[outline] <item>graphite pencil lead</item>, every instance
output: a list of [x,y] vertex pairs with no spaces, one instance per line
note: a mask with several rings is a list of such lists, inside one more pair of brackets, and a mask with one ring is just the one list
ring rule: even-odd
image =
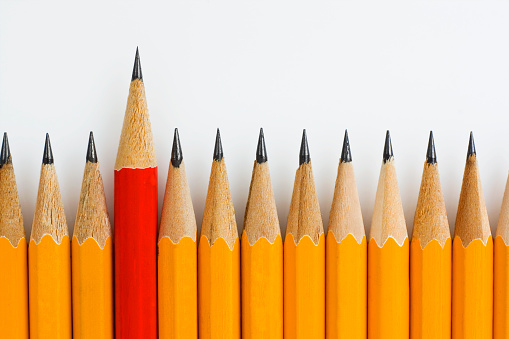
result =
[[173,167],[178,168],[183,160],[183,156],[180,141],[178,130],[176,127],[174,131],[174,136],[172,149],[171,156],[171,163]]
[[310,155],[307,138],[306,131],[306,129],[303,129],[303,131],[301,145],[299,156],[299,165],[301,165],[305,163],[309,163],[311,160]]
[[348,134],[347,130],[345,130],[344,138],[341,156],[341,162],[345,163],[349,162],[353,162],[352,161],[350,146],[349,141]]
[[471,131],[470,133],[468,149],[467,154],[467,161],[469,157],[473,155],[476,155],[475,143],[474,142],[473,132]]
[[141,65],[138,48],[137,46],[136,52],[134,65],[133,70],[132,77],[131,81],[135,81],[133,80],[138,79],[143,82],[143,78],[142,74]]
[[220,134],[219,127],[217,130],[213,158],[216,161],[221,161],[221,160],[223,157],[223,151]]
[[383,154],[383,162],[385,163],[395,156],[393,156],[392,144],[389,130],[387,130]]
[[42,163],[47,165],[48,164],[53,164],[54,162],[52,151],[49,134],[47,133],[46,132],[46,137],[45,144],[44,148],[43,159]]
[[266,150],[263,128],[260,128],[259,138],[258,141],[256,153],[256,161],[260,164],[268,161]]
[[89,140],[86,158],[87,161],[93,163],[97,163],[98,161],[96,150],[95,143],[93,135],[93,132],[91,131],[89,136]]
[[1,146],[0,157],[0,168],[4,166],[2,165],[9,164],[11,161],[11,156],[10,149],[8,141],[7,133],[5,132],[3,136],[2,147]]
[[434,132],[430,131],[429,138],[428,146],[427,150],[426,161],[428,164],[436,164],[437,162],[433,133]]

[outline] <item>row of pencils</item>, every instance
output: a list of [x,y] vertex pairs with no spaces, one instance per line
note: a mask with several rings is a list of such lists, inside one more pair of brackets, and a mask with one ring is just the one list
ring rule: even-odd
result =
[[199,241],[196,221],[186,176],[182,150],[177,129],[174,137],[160,224],[157,226],[157,166],[146,102],[139,55],[137,51],[115,168],[114,203],[115,233],[110,225],[94,139],[90,133],[82,186],[72,239],[69,235],[55,170],[49,136],[46,137],[39,187],[28,250],[7,136],[3,140],[0,156],[0,338],[92,338],[96,339],[119,338],[236,339],[385,338],[389,339],[422,338],[509,338],[509,188],[505,193],[496,236],[493,242],[481,186],[472,134],[470,139],[453,240],[451,236],[439,176],[432,133],[430,137],[414,221],[412,242],[408,237],[396,175],[390,136],[387,132],[370,233],[366,238],[355,180],[349,141],[346,132],[338,170],[327,235],[325,234],[316,192],[306,135],[304,130],[284,242],[282,237],[271,183],[263,130],[259,137],[241,238],[238,234],[219,131],[216,138],[209,184]]

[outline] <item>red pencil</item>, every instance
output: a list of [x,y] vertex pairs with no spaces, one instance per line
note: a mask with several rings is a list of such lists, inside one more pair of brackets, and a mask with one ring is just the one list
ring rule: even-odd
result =
[[114,185],[114,199],[115,225],[114,229],[115,267],[115,306],[116,338],[127,339],[157,339],[157,286],[156,263],[157,221],[157,166],[147,106],[139,56],[137,48],[133,73],[115,166]]

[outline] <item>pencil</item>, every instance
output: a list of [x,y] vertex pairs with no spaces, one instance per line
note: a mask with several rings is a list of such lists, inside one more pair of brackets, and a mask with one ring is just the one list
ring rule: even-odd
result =
[[320,210],[316,192],[306,134],[306,130],[303,130],[299,161],[299,167],[296,172],[295,180],[288,219],[284,247],[284,337],[290,339],[325,338],[325,238]]
[[410,321],[411,339],[445,339],[451,337],[451,274],[452,244],[444,199],[441,187],[434,142],[433,133],[430,133],[426,159],[424,166],[420,190],[414,218],[413,231],[410,247],[410,276],[411,316]]
[[397,181],[391,141],[389,131],[387,131],[379,180],[376,194],[368,247],[368,339],[400,339],[409,337],[409,244],[402,204]]
[[275,200],[271,182],[263,129],[260,130],[258,142],[245,214],[243,232],[241,242],[242,294],[242,339],[256,339],[260,338],[273,339],[283,339],[283,247]]
[[493,306],[493,244],[490,227],[481,184],[473,136],[471,131],[465,168],[456,219],[453,244],[452,299],[452,337],[456,339],[471,338],[481,339],[492,338]]
[[28,253],[29,261],[29,303],[30,339],[72,339],[71,296],[71,272],[70,243],[65,215],[56,174],[49,136],[47,133],[40,176],[39,187],[33,221]]
[[27,243],[25,237],[24,227],[14,172],[7,133],[4,133],[0,156],[0,277],[0,332],[0,338],[16,338],[23,339],[28,338],[28,293],[27,270]]
[[508,179],[504,195],[497,228],[496,235],[494,242],[494,339],[502,339],[509,338],[509,177]]
[[197,311],[197,247],[196,243],[197,227],[191,196],[186,176],[185,166],[178,132],[175,128],[173,143],[164,199],[159,232],[158,249],[158,295],[159,339],[169,338],[180,339],[196,339],[198,334]]
[[219,130],[218,128],[209,183],[202,224],[200,240],[198,248],[198,289],[199,335],[200,339],[240,339],[241,334],[240,303],[240,247],[233,203],[232,202]]
[[102,179],[99,168],[93,133],[90,132],[86,161],[78,207],[76,216],[72,241],[72,292],[73,314],[73,339],[87,339],[85,338],[106,339],[114,338],[113,310],[113,255],[112,232],[107,209]]
[[137,338],[157,339],[157,298],[156,255],[158,206],[157,201],[157,164],[147,106],[139,54],[137,49],[127,104],[115,166],[114,179],[114,194],[115,230],[114,234],[115,276],[115,311],[116,337],[124,339]]
[[367,334],[367,244],[355,178],[348,134],[345,130],[342,152],[338,168],[333,200],[330,213],[328,231],[326,239],[326,335],[328,339],[366,338]]

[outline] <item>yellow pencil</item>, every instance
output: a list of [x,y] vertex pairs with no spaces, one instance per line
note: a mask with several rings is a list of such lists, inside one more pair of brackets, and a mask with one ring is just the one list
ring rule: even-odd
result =
[[354,173],[349,141],[347,131],[345,131],[342,154],[338,169],[333,200],[329,220],[328,233],[326,239],[326,335],[327,339],[333,339],[366,338],[367,334],[367,245],[364,227]]
[[451,337],[451,274],[452,246],[448,221],[440,181],[432,131],[430,134],[426,161],[424,167],[419,195],[414,220],[413,233],[410,248],[410,269],[411,321],[410,325],[411,333],[411,339],[446,339]]
[[72,339],[71,294],[71,272],[70,243],[67,225],[59,188],[48,134],[46,134],[46,140],[41,171],[39,187],[28,252],[29,258],[29,305],[30,339]]
[[240,302],[240,247],[234,211],[228,180],[219,131],[218,129],[208,190],[204,213],[198,250],[198,294],[199,334],[200,339],[240,339],[241,335]]
[[452,337],[456,339],[472,338],[481,339],[492,338],[493,304],[493,244],[490,227],[482,190],[473,136],[471,132],[456,220],[453,244],[452,301]]
[[92,338],[97,339],[109,339],[114,337],[113,299],[113,255],[112,232],[107,210],[102,179],[100,172],[92,131],[90,133],[85,168],[77,213],[74,228],[72,243],[72,291],[73,313],[73,339],[80,339]]
[[306,339],[310,338],[319,339],[325,338],[325,238],[322,219],[315,187],[305,129],[303,133],[300,154],[300,164],[296,173],[294,186],[288,219],[284,247],[284,338],[289,339]]
[[168,175],[159,231],[158,250],[158,295],[159,339],[194,339],[198,338],[197,307],[197,248],[196,244],[197,226],[190,191],[188,186],[180,141],[177,128],[175,129],[171,159],[168,171]]
[[494,339],[504,339],[509,338],[509,178],[508,178],[505,191],[499,218],[494,245]]
[[11,338],[24,339],[28,338],[28,293],[27,270],[27,243],[25,237],[23,221],[9,145],[6,132],[4,133],[2,147],[0,153],[0,277],[0,338]]
[[241,243],[242,295],[242,339],[256,339],[260,338],[273,339],[283,339],[283,248],[279,223],[271,181],[263,131],[261,128],[254,165],[244,221],[244,228]]
[[389,131],[387,131],[382,164],[376,195],[368,247],[368,339],[405,339],[409,337],[409,243],[401,199],[399,192]]

